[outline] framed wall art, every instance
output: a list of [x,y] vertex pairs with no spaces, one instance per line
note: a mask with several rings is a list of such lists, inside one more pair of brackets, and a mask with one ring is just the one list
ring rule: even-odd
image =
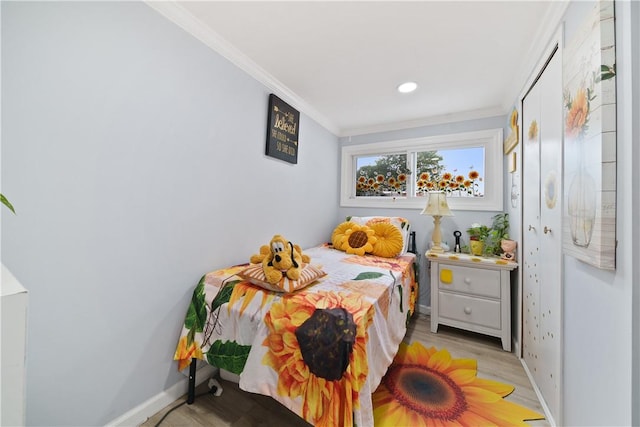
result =
[[518,145],[519,141],[518,113],[518,110],[514,108],[511,114],[510,119],[510,125],[511,131],[508,137],[504,141],[503,146],[504,154],[507,155]]
[[274,94],[270,94],[269,99],[268,122],[266,144],[266,155],[294,164],[297,164],[298,151],[299,145],[298,137],[299,133],[299,122],[300,116],[299,112],[283,101]]
[[616,253],[616,92],[614,6],[613,1],[598,1],[585,20],[567,44],[564,51],[563,70],[564,128],[564,170],[563,249],[566,254],[602,269],[614,270]]

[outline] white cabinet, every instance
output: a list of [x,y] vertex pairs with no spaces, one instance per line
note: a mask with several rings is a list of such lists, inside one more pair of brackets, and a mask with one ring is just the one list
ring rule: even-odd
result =
[[518,266],[517,262],[455,253],[434,254],[427,251],[426,255],[431,264],[431,331],[436,333],[440,324],[446,325],[501,338],[504,351],[511,351],[511,289],[510,272]]
[[4,265],[2,265],[1,278],[1,367],[2,377],[1,381],[0,426],[10,426],[25,425],[25,373],[27,302],[28,296],[27,292]]

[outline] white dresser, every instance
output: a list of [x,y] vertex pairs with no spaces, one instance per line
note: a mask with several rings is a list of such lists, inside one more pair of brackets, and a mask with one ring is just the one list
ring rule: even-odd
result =
[[2,376],[1,383],[0,426],[25,426],[26,394],[25,362],[26,354],[26,330],[28,294],[26,290],[3,264],[1,274],[1,366]]
[[437,254],[427,251],[426,256],[431,264],[431,331],[436,333],[440,324],[454,327],[501,338],[504,351],[511,351],[511,289],[510,272],[519,266],[516,262],[458,253],[447,253]]

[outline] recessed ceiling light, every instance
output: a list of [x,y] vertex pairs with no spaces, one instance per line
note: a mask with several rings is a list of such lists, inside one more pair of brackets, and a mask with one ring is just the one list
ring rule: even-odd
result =
[[397,89],[400,93],[409,93],[415,91],[417,87],[417,83],[410,81],[411,82],[406,82],[398,86]]

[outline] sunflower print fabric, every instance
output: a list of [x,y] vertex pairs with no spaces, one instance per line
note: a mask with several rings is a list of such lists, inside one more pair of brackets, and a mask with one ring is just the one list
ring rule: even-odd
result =
[[193,357],[239,375],[241,389],[270,396],[315,426],[358,426],[373,425],[372,387],[381,381],[406,332],[406,325],[413,312],[418,290],[414,269],[415,255],[409,254],[393,258],[383,258],[370,255],[361,256],[334,249],[328,244],[304,251],[311,257],[311,263],[323,269],[327,275],[304,289],[286,294],[267,291],[243,280],[237,275],[246,265],[211,272],[204,276],[194,291],[174,357],[180,369],[185,369]]
[[[262,361],[278,373],[278,393],[284,397],[296,399],[301,396],[304,402],[302,417],[319,426],[339,426],[351,425],[354,407],[359,407],[358,394],[367,378],[368,364],[366,356],[367,330],[373,320],[373,306],[356,293],[323,293],[314,294],[299,294],[286,297],[274,304],[266,319],[269,334],[263,343],[267,351]],[[306,332],[310,323],[315,323],[314,327],[322,330],[317,337],[309,338]],[[339,364],[330,366],[325,363],[328,358]],[[342,327],[338,325],[340,318],[347,319]],[[348,337],[347,346],[342,345],[344,336]],[[310,354],[315,346],[318,354]],[[326,320],[313,322],[318,317]],[[347,332],[338,336],[341,329]]]

